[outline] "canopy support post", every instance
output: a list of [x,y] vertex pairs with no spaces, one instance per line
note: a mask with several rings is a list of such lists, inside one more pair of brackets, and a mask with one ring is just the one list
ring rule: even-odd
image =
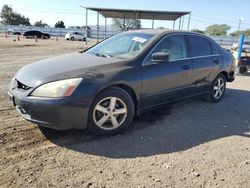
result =
[[153,15],[152,24],[152,29],[154,29],[154,17]]
[[187,29],[189,32],[190,27],[191,17],[191,11],[189,14],[188,23]]
[[107,18],[105,16],[105,40],[107,37]]
[[86,36],[85,35],[86,39],[86,45],[87,45],[88,31],[88,10],[86,7],[86,24],[85,28],[86,26],[85,30]]
[[125,21],[126,17],[125,19],[125,14],[124,12],[123,25],[123,31],[125,31]]
[[183,30],[184,23],[185,19],[184,21],[184,16],[182,17],[181,30]]
[[180,17],[179,20],[179,31],[181,28],[181,21],[182,17]]
[[175,19],[173,22],[173,31],[175,28]]
[[99,11],[97,14],[97,43],[99,43]]

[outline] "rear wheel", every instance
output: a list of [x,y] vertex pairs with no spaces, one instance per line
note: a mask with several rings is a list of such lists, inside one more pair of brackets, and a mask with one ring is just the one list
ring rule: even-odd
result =
[[70,41],[74,41],[75,40],[74,37],[69,38],[72,40]]
[[89,121],[88,127],[89,131],[94,134],[103,135],[111,135],[119,133],[124,131],[128,128],[132,121],[134,116],[134,104],[132,99],[130,95],[125,91],[119,88],[110,88],[100,93],[96,98],[91,106],[89,113]]
[[209,93],[206,97],[206,99],[210,102],[211,102],[215,103],[220,101],[224,95],[226,87],[226,79],[224,75],[223,74],[219,74],[214,80],[210,87],[210,89]]

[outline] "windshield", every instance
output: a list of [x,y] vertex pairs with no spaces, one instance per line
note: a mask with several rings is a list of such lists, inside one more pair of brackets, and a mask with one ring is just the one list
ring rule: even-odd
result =
[[103,41],[92,48],[86,51],[86,53],[92,54],[103,57],[110,58],[114,57],[118,58],[129,59],[134,57],[140,53],[140,51],[144,49],[152,38],[153,38],[153,35],[141,33],[123,33],[125,34],[120,34],[112,37]]

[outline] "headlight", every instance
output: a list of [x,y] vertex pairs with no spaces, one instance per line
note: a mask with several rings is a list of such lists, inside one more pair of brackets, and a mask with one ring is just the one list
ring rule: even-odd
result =
[[53,98],[60,97],[70,96],[74,91],[80,82],[81,82],[82,78],[76,78],[72,79],[69,79],[52,82],[42,85],[36,89],[31,93],[31,96],[42,97],[49,97]]

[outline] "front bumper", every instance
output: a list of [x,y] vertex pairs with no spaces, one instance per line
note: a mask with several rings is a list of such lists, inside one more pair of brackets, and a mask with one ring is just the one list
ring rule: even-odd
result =
[[61,130],[74,129],[83,129],[87,127],[88,111],[88,100],[84,99],[85,98],[74,97],[60,98],[56,99],[52,98],[42,98],[29,96],[25,95],[23,91],[19,91],[16,89],[8,92],[11,100],[16,109],[24,119],[39,124],[39,126],[55,129]]

